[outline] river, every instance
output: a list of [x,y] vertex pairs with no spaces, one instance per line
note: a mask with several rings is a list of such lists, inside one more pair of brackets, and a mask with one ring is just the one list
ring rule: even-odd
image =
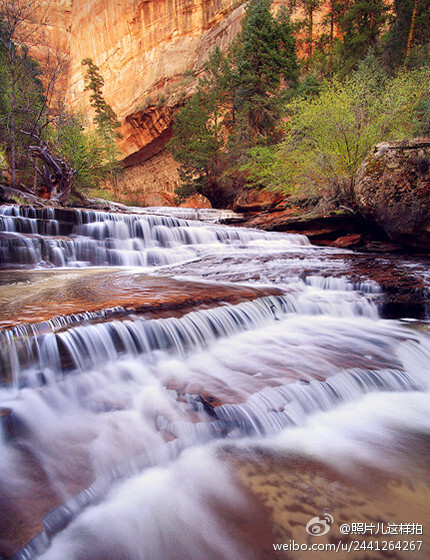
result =
[[[198,560],[294,558],[425,559],[430,555],[429,523],[430,347],[429,324],[425,309],[421,317],[384,318],[384,293],[376,281],[351,274],[351,251],[311,245],[306,236],[258,231],[218,224],[221,213],[174,209],[113,213],[4,206],[0,208],[0,503],[0,558],[58,560]],[[417,266],[417,272],[428,282],[427,269],[405,262],[405,269]]]

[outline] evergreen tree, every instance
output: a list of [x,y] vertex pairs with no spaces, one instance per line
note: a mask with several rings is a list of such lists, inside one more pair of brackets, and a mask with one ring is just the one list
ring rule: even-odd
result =
[[342,35],[343,49],[343,56],[346,65],[345,68],[348,71],[356,66],[358,62],[364,58],[370,49],[376,46],[380,37],[382,29],[388,17],[388,10],[387,6],[383,0],[338,0],[337,5],[338,14],[337,17],[337,26]]
[[197,92],[176,115],[173,128],[174,136],[168,145],[168,149],[172,152],[176,160],[181,164],[180,173],[183,184],[177,193],[181,200],[196,192],[205,195],[215,204],[222,201],[223,197],[216,185],[220,175],[224,170],[227,162],[226,154],[229,137],[234,132],[236,111],[235,107],[236,97],[237,77],[233,60],[236,46],[234,43],[225,53],[217,46],[212,52],[204,67],[204,75],[200,78]]
[[334,61],[335,50],[336,32],[338,29],[338,24],[340,19],[347,10],[349,6],[349,3],[345,3],[344,0],[330,0],[328,6],[328,11],[323,20],[324,29],[328,29],[328,33],[323,33],[321,37],[324,46],[328,44],[329,52],[328,74],[331,78],[334,72],[335,60]]
[[406,61],[410,58],[413,49],[430,43],[430,0],[394,0],[393,9],[393,13],[390,24],[390,29],[387,39],[387,51],[390,65],[394,67]]
[[181,200],[196,192],[210,197],[212,202],[216,202],[211,192],[221,169],[223,156],[222,150],[223,140],[221,133],[221,125],[217,108],[217,92],[213,90],[206,90],[200,87],[195,95],[187,101],[185,105],[177,115],[174,124],[174,136],[168,145],[168,149],[172,152],[175,158],[181,165],[180,174],[183,185],[177,194]]
[[300,0],[300,4],[304,11],[306,18],[304,25],[306,30],[307,62],[307,67],[309,68],[311,58],[312,58],[314,47],[314,19],[315,11],[319,8],[321,4],[321,0]]
[[197,92],[176,115],[174,125],[174,136],[168,146],[176,160],[181,164],[180,172],[183,183],[180,194],[185,196],[196,190],[210,199],[213,204],[226,204],[234,195],[234,191],[243,180],[239,167],[246,156],[247,149],[254,145],[275,140],[282,106],[285,96],[297,84],[299,69],[296,52],[296,44],[289,15],[285,7],[281,7],[276,17],[272,15],[270,0],[251,0],[242,23],[242,32],[226,52],[222,52],[218,47],[211,53]]
[[241,118],[242,137],[249,138],[254,144],[261,139],[271,135],[280,113],[278,99],[276,95],[279,91],[283,77],[285,84],[294,83],[297,78],[297,62],[294,39],[288,14],[284,8],[276,20],[271,13],[271,0],[251,0],[246,9],[246,14],[242,22],[242,29],[238,51],[237,71],[239,82],[237,96],[238,111]]
[[114,111],[110,105],[106,102],[103,96],[102,89],[104,85],[104,80],[100,73],[99,67],[93,62],[91,58],[82,59],[82,65],[88,67],[85,77],[85,86],[84,91],[90,91],[90,102],[95,111],[94,122],[102,133],[109,136],[118,136],[116,130],[120,125],[120,124]]
[[236,120],[236,101],[238,82],[235,61],[236,42],[233,42],[224,53],[217,45],[210,54],[208,60],[204,66],[204,73],[199,82],[199,89],[200,93],[210,97],[213,104],[210,118],[217,124],[222,123],[222,127],[231,131],[235,124]]
[[275,22],[276,26],[277,50],[278,64],[285,87],[291,86],[293,87],[297,84],[299,75],[299,65],[297,55],[297,50],[296,39],[294,35],[294,31],[289,12],[284,4],[282,4],[277,14]]
[[87,71],[85,77],[85,91],[90,91],[90,102],[95,112],[94,122],[103,139],[105,166],[115,191],[116,191],[119,152],[116,142],[120,137],[118,130],[120,124],[114,111],[104,98],[102,91],[104,84],[104,80],[97,65],[93,62],[91,58],[82,59],[82,65],[87,67]]

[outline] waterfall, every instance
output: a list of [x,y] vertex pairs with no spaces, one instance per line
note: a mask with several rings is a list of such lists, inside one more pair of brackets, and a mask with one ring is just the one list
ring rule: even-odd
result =
[[[224,282],[278,288],[279,295],[268,295],[230,305],[222,300],[153,319],[138,310],[101,302],[99,309],[17,322],[0,329],[0,483],[5,511],[0,556],[17,559],[72,560],[131,560],[263,558],[263,544],[256,552],[251,545],[270,517],[239,483],[240,466],[264,459],[277,472],[276,461],[294,456],[353,472],[358,463],[402,476],[401,461],[409,465],[419,442],[428,438],[430,340],[427,321],[384,320],[378,310],[384,295],[376,281],[347,278],[349,252],[311,246],[305,236],[269,233],[186,219],[194,214],[172,211],[163,217],[159,209],[122,213],[4,206],[0,208],[0,260],[3,285],[26,283],[48,285],[60,274],[72,274],[63,267],[140,267],[139,274],[150,274],[156,288],[163,291],[163,277],[184,282],[206,281],[208,290]],[[308,508],[307,488],[313,481],[300,481],[301,497],[281,512],[293,516],[304,508],[309,518],[322,513]],[[126,289],[119,279],[128,277],[127,290],[133,286],[132,268],[125,268],[108,289]],[[292,518],[292,525],[281,534],[283,539],[302,524]],[[52,267],[51,271],[27,272],[28,268]],[[17,527],[23,527],[19,540],[12,536]],[[93,283],[103,277],[93,268]]]
[[29,207],[1,206],[0,211],[0,265],[54,266],[58,267],[94,265],[101,266],[131,266],[148,267],[164,265],[193,259],[204,248],[212,245],[237,247],[265,241],[280,240],[285,247],[310,245],[306,237],[297,235],[283,236],[250,230],[207,225],[199,222],[154,214],[118,214],[96,211],[70,211],[51,208],[37,209]]

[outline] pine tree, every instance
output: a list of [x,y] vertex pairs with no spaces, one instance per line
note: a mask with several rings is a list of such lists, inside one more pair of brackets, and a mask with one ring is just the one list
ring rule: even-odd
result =
[[208,196],[221,167],[222,155],[222,147],[221,124],[218,117],[216,98],[218,94],[213,90],[206,90],[200,87],[195,95],[189,99],[176,116],[173,129],[174,135],[168,144],[168,148],[173,154],[176,160],[181,164],[180,174],[183,185],[178,194],[181,200],[196,192]]
[[307,39],[306,37],[307,55],[307,60],[306,62],[308,68],[312,57],[314,48],[314,19],[315,11],[319,8],[321,4],[321,0],[300,0],[300,4],[304,11],[306,18],[305,24]]
[[299,67],[297,55],[297,49],[296,40],[294,35],[294,31],[289,12],[284,4],[282,4],[275,19],[276,25],[277,51],[278,63],[283,81],[285,86],[296,86],[299,75]]
[[102,89],[104,85],[104,80],[100,73],[99,67],[93,62],[91,58],[82,59],[82,65],[88,67],[85,77],[85,86],[84,91],[90,91],[90,102],[95,111],[94,121],[102,133],[106,135],[119,135],[116,131],[120,124],[114,111],[110,105],[105,100],[103,96]]
[[370,48],[374,48],[377,44],[383,27],[388,18],[388,10],[387,6],[383,0],[338,0],[338,8],[337,25],[342,35],[343,47],[343,55],[346,62],[346,69],[347,71],[356,66],[358,62],[364,58],[368,52]]
[[174,157],[181,165],[180,171],[183,184],[180,195],[188,195],[194,189],[208,197],[213,204],[224,204],[234,198],[234,191],[243,181],[239,168],[242,161],[247,158],[247,149],[254,145],[274,141],[279,133],[277,129],[284,93],[290,91],[297,84],[299,68],[296,52],[296,43],[289,14],[283,6],[275,17],[271,14],[271,0],[251,0],[242,23],[242,32],[225,53],[216,47],[204,68],[204,75],[199,84],[198,91],[175,116],[174,135],[168,146]]
[[394,67],[408,60],[410,57],[414,47],[430,43],[430,0],[395,0],[393,6],[393,16],[390,23],[390,29],[387,40],[387,51],[390,63]]
[[115,192],[116,192],[117,180],[116,174],[118,170],[118,164],[119,152],[116,142],[120,137],[118,130],[120,124],[114,111],[104,98],[102,91],[104,84],[104,80],[97,65],[93,62],[91,58],[85,58],[81,64],[88,67],[85,77],[85,86],[84,91],[90,91],[90,102],[95,111],[94,122],[103,139],[104,149],[104,155],[106,162],[106,170],[110,178]]
[[238,90],[238,111],[241,117],[242,137],[251,138],[254,145],[260,139],[271,135],[279,115],[279,106],[277,94],[281,85],[281,77],[286,84],[295,82],[297,78],[297,62],[294,39],[288,15],[285,9],[281,11],[280,15],[276,21],[271,12],[271,0],[251,0],[246,9],[246,14],[243,20],[238,52],[237,73],[239,81]]

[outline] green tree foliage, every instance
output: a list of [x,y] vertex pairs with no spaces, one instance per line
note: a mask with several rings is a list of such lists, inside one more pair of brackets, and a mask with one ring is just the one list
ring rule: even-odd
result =
[[374,49],[377,45],[384,25],[388,16],[388,8],[384,0],[337,0],[333,7],[336,12],[336,21],[338,29],[342,36],[342,55],[345,62],[345,69],[348,71],[355,67],[366,55],[370,49]]
[[95,111],[94,122],[98,132],[102,139],[103,147],[103,151],[104,171],[111,181],[116,190],[116,176],[119,170],[119,150],[117,146],[117,141],[120,137],[118,130],[120,123],[115,112],[104,98],[102,90],[104,85],[104,80],[97,65],[93,62],[91,58],[86,58],[82,60],[82,65],[87,67],[85,78],[85,91],[90,91],[90,102]]
[[[391,67],[395,67],[404,62],[412,55],[412,58],[428,60],[428,46],[430,42],[430,0],[394,0],[393,7],[393,11],[390,21],[390,29],[386,39],[386,53]],[[410,52],[408,52],[408,43],[410,48]]]
[[354,179],[358,168],[373,145],[384,140],[397,140],[414,135],[416,131],[419,104],[427,94],[430,75],[429,67],[411,72],[401,71],[392,78],[388,78],[374,57],[370,55],[353,75],[343,80],[337,79],[325,83],[319,97],[297,98],[288,105],[289,120],[286,125],[285,138],[278,146],[252,149],[252,161],[246,167],[254,181],[267,187],[292,192],[301,191],[316,192],[347,203],[351,201]]
[[49,130],[49,139],[57,154],[66,160],[76,171],[74,179],[74,189],[80,193],[88,192],[88,190],[96,187],[100,181],[104,179],[106,174],[104,156],[105,147],[103,139],[97,131],[88,129],[85,125],[85,120],[83,116],[70,114],[63,109],[59,117]]
[[265,139],[272,134],[279,117],[279,99],[278,95],[281,84],[290,85],[296,82],[298,74],[298,66],[296,52],[296,45],[289,16],[285,7],[281,8],[277,19],[271,14],[271,0],[251,0],[247,6],[237,52],[237,74],[238,78],[237,99],[237,106],[243,137],[250,139],[255,144],[261,139]]
[[[6,146],[10,157],[12,174],[12,184],[17,185],[16,171],[19,166],[23,172],[28,157],[27,148],[31,138],[31,134],[37,131],[41,119],[46,110],[46,103],[42,83],[40,79],[41,70],[40,66],[30,55],[30,48],[34,46],[31,40],[43,23],[37,23],[35,15],[38,9],[43,12],[35,0],[0,0],[0,104],[0,134],[2,143]],[[30,20],[32,25],[27,25]]]
[[242,32],[225,53],[218,48],[211,53],[197,92],[175,116],[174,135],[168,146],[175,158],[181,165],[181,175],[183,183],[180,194],[185,195],[196,190],[209,197],[213,204],[225,204],[234,192],[241,180],[237,165],[246,155],[246,150],[251,146],[275,141],[279,134],[279,127],[282,102],[296,85],[299,72],[296,50],[296,44],[289,15],[283,6],[276,16],[272,16],[270,0],[251,0],[242,23]]
[[[45,49],[43,31],[47,23],[48,5],[37,0],[0,0],[0,153],[6,155],[11,171],[13,186],[23,182],[37,190],[37,182],[33,170],[26,164],[30,162],[29,144],[44,145],[47,140],[52,157],[64,160],[77,170],[75,177],[75,187],[80,190],[91,188],[99,181],[108,177],[115,183],[118,150],[115,144],[119,136],[117,130],[119,123],[114,112],[102,95],[103,80],[98,68],[89,58],[82,62],[87,67],[86,80],[86,89],[90,91],[90,101],[94,108],[96,129],[90,130],[84,127],[84,118],[67,114],[60,101],[64,95],[59,88],[67,63],[64,53],[51,44],[49,49]],[[39,63],[29,55],[32,48],[36,49],[43,63]],[[33,155],[39,152],[32,150]]]
[[0,177],[1,177],[3,172],[7,170],[7,162],[5,153],[3,148],[0,145]]
[[114,111],[110,105],[104,99],[102,91],[104,84],[104,80],[100,73],[99,67],[93,62],[91,58],[82,59],[82,65],[87,67],[85,78],[85,91],[90,91],[90,102],[95,112],[94,122],[103,134],[109,136],[114,136],[118,137],[118,133],[116,129],[121,126]]
[[211,97],[204,90],[199,90],[185,105],[176,118],[174,127],[175,135],[169,144],[169,148],[173,151],[177,160],[181,165],[181,177],[183,181],[189,188],[190,194],[193,189],[193,184],[197,192],[205,193],[210,186],[212,178],[216,176],[221,163],[222,156],[221,151],[220,126],[217,122],[215,105],[211,103]]
[[222,52],[219,48],[215,48],[205,66],[205,73],[199,84],[196,94],[186,102],[184,106],[175,117],[174,126],[174,135],[168,145],[168,149],[173,153],[176,160],[181,164],[180,171],[181,178],[183,183],[177,194],[181,200],[196,192],[209,196],[215,203],[222,196],[217,185],[217,179],[225,168],[227,145],[230,131],[234,128],[235,114],[235,79],[229,60],[232,51]]

